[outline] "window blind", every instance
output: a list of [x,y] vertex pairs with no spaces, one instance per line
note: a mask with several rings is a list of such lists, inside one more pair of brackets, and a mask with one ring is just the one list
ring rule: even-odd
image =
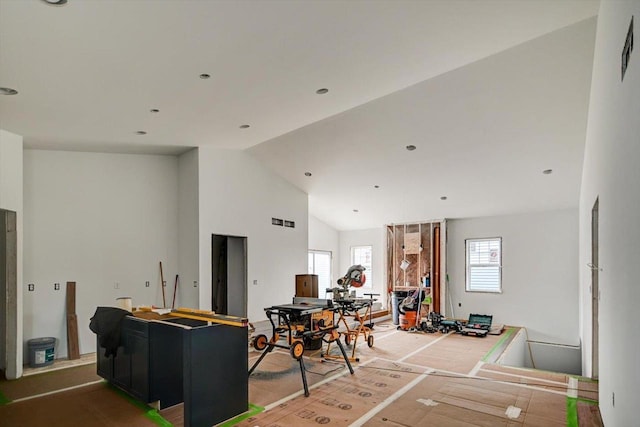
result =
[[501,292],[501,238],[492,238],[490,239],[470,239],[466,240],[466,262],[467,266],[466,277],[466,291],[491,292]]

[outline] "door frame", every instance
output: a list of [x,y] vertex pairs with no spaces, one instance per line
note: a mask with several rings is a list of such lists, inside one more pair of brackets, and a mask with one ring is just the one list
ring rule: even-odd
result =
[[3,330],[1,337],[4,351],[0,355],[3,361],[0,367],[4,370],[6,379],[16,379],[22,375],[22,361],[17,359],[21,355],[18,345],[22,346],[22,342],[18,343],[18,302],[17,271],[17,212],[8,210],[0,209],[0,221],[2,222],[0,242],[3,248],[0,258],[4,286],[0,289],[3,318],[0,326]]
[[224,244],[226,256],[225,265],[226,276],[225,281],[225,302],[224,306],[226,313],[219,313],[243,317],[247,317],[248,307],[248,288],[247,237],[243,236],[238,236],[215,234],[211,234],[211,305],[213,309],[213,303],[217,290],[217,276],[219,272],[218,264],[219,260],[214,258],[218,253],[213,246]]
[[591,377],[598,380],[599,372],[599,300],[600,296],[599,285],[599,258],[598,254],[599,250],[599,198],[596,199],[591,212],[591,261],[590,265],[591,273],[591,287],[592,329],[592,350],[591,354],[592,372]]

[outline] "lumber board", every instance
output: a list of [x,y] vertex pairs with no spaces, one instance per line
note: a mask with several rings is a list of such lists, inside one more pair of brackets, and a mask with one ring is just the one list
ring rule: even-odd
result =
[[76,282],[66,282],[66,315],[72,314],[76,314]]
[[79,345],[77,319],[76,310],[76,282],[67,282],[66,295],[67,344],[68,355],[68,359],[80,359]]
[[241,327],[248,327],[248,320],[249,319],[235,316],[217,314],[211,311],[187,308],[182,307],[172,310],[169,314],[170,316],[186,318],[192,319]]
[[68,314],[67,317],[67,337],[68,359],[79,359],[80,357],[79,346],[78,341],[78,337],[77,314]]

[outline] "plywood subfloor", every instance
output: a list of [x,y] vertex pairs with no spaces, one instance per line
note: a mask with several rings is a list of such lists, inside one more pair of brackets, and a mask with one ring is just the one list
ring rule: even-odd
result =
[[128,399],[104,381],[74,389],[16,402],[5,405],[0,405],[0,427],[32,427],[37,426],[60,427],[78,426],[87,427],[152,427],[158,425],[146,415],[149,409]]
[[537,406],[537,401],[554,402],[565,405],[564,396],[548,396],[543,393],[507,384],[495,383],[471,377],[441,376],[437,371],[420,381],[403,396],[392,404],[372,415],[372,419],[364,425],[401,425],[484,426],[488,427],[526,425],[565,426],[565,417],[563,409],[548,412],[554,416],[546,418],[538,418],[540,414],[535,413],[531,406]]
[[32,375],[23,377],[18,380],[0,380],[0,394],[4,396],[7,400],[14,401],[33,396],[58,391],[72,387],[102,380],[96,373],[96,364],[77,366],[65,369],[43,372],[37,375]]
[[[299,365],[286,351],[277,350],[267,355],[249,379],[249,400],[253,406],[251,412],[224,425],[278,427],[326,424],[333,426],[408,426],[423,425],[452,426],[566,426],[568,416],[580,417],[580,425],[597,425],[597,383],[557,373],[502,366],[486,362],[488,354],[496,351],[504,337],[490,335],[485,338],[470,336],[416,333],[396,330],[393,325],[382,323],[373,328],[374,346],[370,349],[363,338],[359,340],[356,354],[360,361],[352,363],[356,373],[351,375],[341,358],[323,362],[319,351],[305,353],[304,360],[310,392],[310,397],[304,397]],[[96,383],[95,364],[25,378],[11,382],[0,382],[0,393],[15,402],[0,406],[0,426],[43,425],[131,426],[164,425],[183,426],[182,405],[162,410],[157,419],[149,416],[149,408],[138,403],[102,382]],[[576,396],[575,415],[567,412],[569,395]],[[250,351],[249,367],[260,356],[260,352]],[[33,411],[34,407],[43,408],[43,412]],[[349,356],[353,347],[346,346]],[[335,354],[340,354],[334,344]]]
[[325,424],[340,426],[403,426],[426,425],[451,426],[567,426],[567,400],[570,376],[556,373],[499,366],[483,361],[502,344],[503,336],[488,336],[484,338],[471,336],[413,333],[380,327],[374,332],[375,346],[371,349],[362,344],[357,351],[361,363],[354,363],[357,372],[353,376],[343,373],[328,381],[311,387],[311,395],[306,398],[299,393],[291,395],[289,399],[279,396],[266,397],[274,388],[252,389],[257,393],[264,393],[263,401],[273,400],[277,405],[266,405],[266,411],[237,422],[241,426],[299,426]]

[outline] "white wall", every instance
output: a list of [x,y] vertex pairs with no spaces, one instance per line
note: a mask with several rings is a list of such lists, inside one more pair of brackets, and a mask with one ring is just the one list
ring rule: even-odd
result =
[[[577,210],[572,209],[519,215],[466,219],[448,220],[448,236],[447,257],[450,293],[454,307],[454,317],[466,319],[472,313],[493,315],[493,323],[527,327],[529,340],[569,345],[579,345],[578,330],[578,276],[577,265],[578,243],[578,225]],[[499,294],[465,292],[465,238],[502,237],[502,284],[503,292]]]
[[[333,254],[334,262],[337,263],[339,256],[339,231],[318,219],[315,216],[309,215],[309,249],[314,250],[331,251]],[[333,271],[332,278],[336,280],[341,275],[340,272]],[[339,267],[339,264],[334,267]]]
[[176,307],[198,307],[199,294],[197,284],[199,280],[199,260],[198,249],[199,245],[198,194],[198,149],[193,149],[179,156],[178,161],[178,252],[178,262],[179,282]]
[[18,135],[0,129],[0,208],[14,211],[18,211],[22,209],[22,202],[23,198],[22,193],[23,188],[22,181],[23,166],[22,165],[22,137]]
[[[340,271],[340,260],[339,237],[339,232],[335,229],[314,216],[309,215],[309,250],[318,250],[331,252],[332,256],[331,261],[331,273],[330,282],[333,287],[337,279],[343,275],[346,271]],[[319,289],[319,297],[325,298],[325,289]],[[331,294],[328,295],[331,299]]]
[[525,367],[532,367],[530,353],[528,350],[526,332],[524,329],[518,329],[510,343],[497,360],[496,363],[501,365]]
[[363,293],[377,293],[381,295],[374,297],[382,304],[382,308],[387,307],[386,272],[385,274],[386,240],[385,228],[381,226],[380,228],[362,230],[346,231],[339,232],[339,255],[340,259],[339,268],[337,272],[337,277],[344,275],[352,264],[351,261],[351,247],[372,245],[372,266],[373,274],[367,276],[367,284],[371,284],[373,288],[365,287],[356,289],[356,293],[358,297],[364,297]]
[[[24,292],[24,341],[36,337],[52,336],[58,338],[56,357],[67,357],[65,302],[66,281],[77,282],[76,293],[80,350],[82,354],[95,351],[95,336],[89,329],[89,320],[97,306],[114,306],[118,296],[131,296],[135,305],[162,305],[159,262],[163,263],[164,277],[167,282],[166,299],[170,306],[177,266],[178,230],[177,186],[178,160],[173,156],[110,154],[34,150],[25,150],[24,155],[24,238],[24,283],[35,283],[35,292]],[[60,283],[62,289],[54,291],[54,283]]]
[[[23,330],[22,314],[23,296],[22,290],[23,276],[23,228],[23,140],[21,136],[0,129],[0,208],[16,212],[17,240],[17,283],[15,307],[15,316],[9,315],[7,322],[7,347],[5,376],[9,379],[19,378],[22,374],[23,350],[22,344]],[[11,351],[15,346],[15,352]],[[5,345],[4,341],[0,345]]]
[[[200,265],[199,308],[211,309],[211,234],[247,237],[248,259],[248,317],[251,322],[266,320],[263,308],[276,304],[289,303],[295,293],[295,274],[307,274],[308,228],[308,196],[263,166],[253,157],[245,152],[203,147],[199,149],[199,252]],[[295,228],[278,227],[271,224],[272,217],[295,221]]]
[[[591,210],[595,200],[599,197],[599,267],[600,307],[599,384],[600,408],[604,424],[612,427],[637,425],[637,405],[640,394],[640,369],[637,364],[640,351],[640,335],[637,331],[637,323],[640,294],[639,275],[640,243],[640,169],[638,165],[640,154],[640,52],[635,46],[625,78],[621,81],[621,56],[631,17],[635,15],[634,24],[637,33],[640,15],[640,0],[627,1],[602,1],[599,12],[581,194],[580,199],[580,251],[579,255],[581,318],[581,335],[584,343],[583,362],[585,375],[591,375],[591,272],[585,265],[591,261]],[[615,392],[615,407],[612,399]]]

